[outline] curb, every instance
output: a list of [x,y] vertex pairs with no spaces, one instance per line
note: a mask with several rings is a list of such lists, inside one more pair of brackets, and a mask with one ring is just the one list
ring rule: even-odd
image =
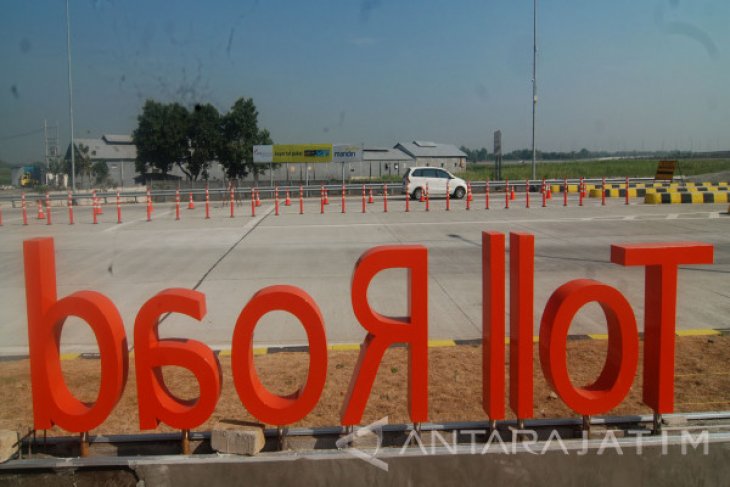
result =
[[[463,346],[480,346],[482,341],[479,337],[475,339],[439,339],[429,340],[428,345],[429,349]],[[681,337],[724,336],[730,336],[730,328],[677,330],[674,336]],[[269,355],[280,353],[308,352],[309,346],[304,345],[300,346],[286,346],[254,347],[254,356]],[[568,341],[593,340],[603,341],[608,339],[608,334],[577,334],[568,336]],[[61,355],[61,361],[80,359],[99,359],[99,353],[69,353]],[[339,344],[332,344],[327,347],[329,351],[351,351],[360,350],[360,343],[341,343]],[[0,363],[28,359],[28,355],[16,355],[14,356],[0,356]],[[213,352],[220,357],[228,357],[232,354],[230,349],[220,349]],[[406,344],[395,344],[389,348],[405,348]],[[533,342],[538,343],[539,337],[534,335]],[[505,345],[509,344],[509,336],[505,340]],[[643,332],[638,335],[643,340]],[[132,351],[129,358],[133,356]]]

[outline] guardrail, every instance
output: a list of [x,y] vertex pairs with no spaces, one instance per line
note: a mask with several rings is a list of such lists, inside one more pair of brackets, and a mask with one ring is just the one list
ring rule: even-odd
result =
[[[298,185],[247,187],[233,187],[235,200],[247,199],[256,190],[261,198],[273,198],[277,188],[281,197],[287,190],[292,197],[298,197],[300,189],[304,198],[317,197],[323,188],[329,192],[340,191],[344,188],[347,196],[359,196],[363,188],[367,191],[373,190],[383,195],[387,187],[388,195],[403,194],[403,183],[362,183],[311,185]],[[508,180],[499,181],[477,180],[467,181],[473,190],[484,192],[489,185],[490,191],[503,192],[507,186],[517,191],[524,192],[524,188],[529,186],[532,193],[540,190],[543,184],[550,186],[567,184],[573,186],[582,183],[587,185],[608,184],[626,184],[627,178],[574,178],[570,179]],[[73,206],[91,206],[94,195],[104,204],[115,202],[118,193],[122,203],[146,203],[148,194],[146,188],[132,191],[88,191],[71,193]],[[206,189],[185,189],[181,187],[179,190],[153,190],[149,192],[154,202],[174,201],[177,194],[187,197],[191,194],[196,202],[204,200]],[[62,206],[66,206],[70,192],[60,191],[50,191],[46,193],[24,192],[27,201],[46,200],[47,197],[50,202],[62,202]],[[231,188],[216,187],[207,189],[211,201],[229,201]],[[18,195],[0,196],[0,202],[7,201],[15,208],[20,206],[22,197]],[[628,178],[629,184],[654,182],[654,178]],[[683,179],[675,182],[683,183]]]

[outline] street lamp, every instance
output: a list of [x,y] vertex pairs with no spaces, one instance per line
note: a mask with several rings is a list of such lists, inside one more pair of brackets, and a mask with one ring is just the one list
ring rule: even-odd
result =
[[537,178],[536,173],[536,160],[535,137],[535,124],[536,108],[538,100],[537,91],[536,66],[537,48],[537,35],[536,22],[537,0],[533,0],[533,75],[532,80],[533,90],[532,113],[532,179],[534,180]]
[[74,133],[73,102],[72,79],[71,56],[70,20],[69,5],[69,0],[66,0],[67,47],[67,58],[68,80],[69,104],[70,133],[71,145],[71,170],[72,190],[74,193],[76,189],[75,178],[75,156]]

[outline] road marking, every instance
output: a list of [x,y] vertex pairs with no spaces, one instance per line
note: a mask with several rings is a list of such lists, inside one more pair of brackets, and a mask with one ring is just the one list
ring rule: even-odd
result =
[[[667,221],[667,215],[658,216],[651,214],[636,214],[638,215],[620,216],[622,215],[573,218],[539,219],[486,220],[458,221],[416,222],[398,222],[388,223],[384,222],[360,223],[355,222],[343,224],[317,224],[274,225],[260,226],[258,230],[287,230],[301,228],[341,228],[364,227],[383,227],[428,226],[451,225],[502,225],[532,223],[558,223],[581,222],[594,222],[605,223],[606,219],[610,218],[614,218],[618,221],[635,221],[639,222],[656,221]],[[708,213],[705,218],[719,218],[719,213]],[[677,217],[671,219],[691,219],[696,220],[702,218],[681,218],[679,214]],[[639,217],[649,217],[638,220]]]
[[609,334],[588,334],[588,335],[591,339],[598,340],[607,340],[609,336],[607,335]]
[[333,344],[328,347],[329,350],[336,351],[342,351],[359,350],[361,346],[360,344]]
[[[117,230],[125,226],[138,223],[147,221],[146,216],[142,218],[121,223],[106,229],[102,232],[108,232]],[[164,216],[171,215],[173,210],[170,210],[159,214],[157,217],[160,218]]]
[[667,215],[666,219],[669,220],[671,220],[678,219],[679,215],[680,214],[673,213],[675,214],[671,214]]
[[710,219],[716,219],[720,218],[720,212],[712,212],[714,213],[710,213],[709,216]]
[[701,329],[697,330],[676,330],[676,336],[712,336],[721,335],[720,331],[712,329]]

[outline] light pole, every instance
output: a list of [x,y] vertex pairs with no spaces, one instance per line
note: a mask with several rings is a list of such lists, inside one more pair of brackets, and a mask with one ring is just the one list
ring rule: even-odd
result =
[[72,77],[71,58],[70,18],[69,7],[69,0],[66,0],[67,45],[67,58],[68,80],[69,104],[70,133],[71,145],[71,172],[72,190],[74,193],[76,189],[75,180],[75,156],[74,133],[73,102]]
[[536,26],[537,0],[533,0],[533,75],[532,79],[533,91],[532,116],[532,180],[536,179],[536,160],[535,137],[535,126],[536,108],[538,100],[537,91],[536,66],[537,50],[537,30]]

